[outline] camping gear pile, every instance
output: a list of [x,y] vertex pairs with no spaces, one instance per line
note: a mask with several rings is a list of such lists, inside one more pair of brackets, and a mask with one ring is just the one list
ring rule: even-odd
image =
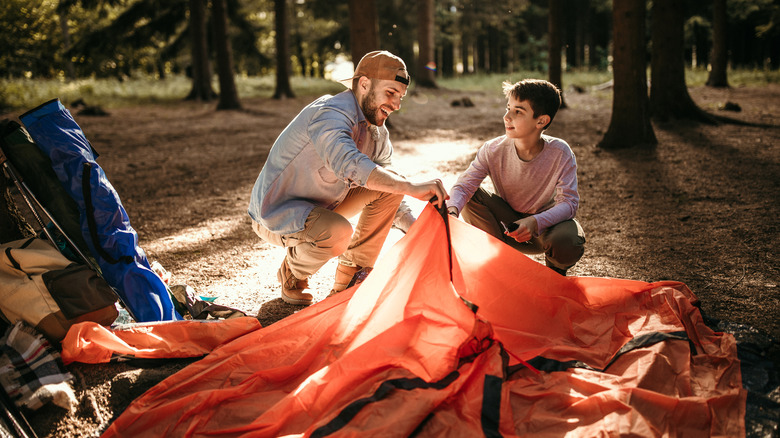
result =
[[[3,170],[16,185],[49,241],[75,262],[82,264],[96,272],[101,280],[106,281],[134,320],[139,322],[177,320],[182,318],[176,311],[168,290],[160,277],[153,272],[144,252],[138,245],[138,237],[131,225],[117,193],[96,161],[97,154],[67,109],[56,98],[28,112],[19,117],[25,127],[11,121],[3,121],[1,141]],[[34,326],[38,321],[26,321]]]
[[20,118],[35,143],[49,158],[55,174],[67,193],[77,204],[80,214],[81,234],[100,269],[102,277],[116,290],[132,316],[138,322],[174,320],[182,319],[176,312],[166,287],[158,275],[153,272],[144,252],[138,245],[138,237],[131,225],[117,193],[96,161],[97,154],[67,109],[56,99],[23,114]]
[[0,423],[1,432],[30,437],[29,425],[19,407],[35,410],[50,400],[68,410],[77,405],[70,383],[72,377],[65,371],[56,347],[73,325],[85,321],[108,326],[119,317],[118,300],[134,321],[174,321],[183,318],[176,312],[169,290],[159,275],[153,272],[116,192],[95,160],[97,155],[68,111],[56,99],[22,115],[20,119],[26,127],[7,119],[0,122],[0,172],[13,184],[37,223],[39,234],[15,241],[0,243],[0,316],[6,333],[0,340],[0,391],[3,413]]
[[106,282],[87,266],[75,263],[68,259],[48,241],[40,238],[32,237],[0,245],[0,310],[7,321],[14,323],[22,321],[30,325],[53,341],[57,342],[64,338],[69,328],[75,323],[85,321],[94,321],[108,326],[117,319],[116,295]]

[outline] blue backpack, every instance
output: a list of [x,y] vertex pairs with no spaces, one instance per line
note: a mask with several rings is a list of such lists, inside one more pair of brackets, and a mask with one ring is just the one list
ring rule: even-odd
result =
[[177,320],[182,319],[175,309],[167,287],[152,270],[144,252],[138,245],[138,236],[131,224],[117,193],[96,161],[97,154],[70,113],[57,98],[21,115],[20,119],[37,145],[51,160],[55,174],[68,193],[76,202],[80,211],[81,232],[91,253],[96,259],[105,280],[117,291],[131,316],[138,322]]

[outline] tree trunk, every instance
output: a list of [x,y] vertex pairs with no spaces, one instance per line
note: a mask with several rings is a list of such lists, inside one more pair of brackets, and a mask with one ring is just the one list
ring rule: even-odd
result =
[[368,53],[379,49],[379,33],[377,8],[375,0],[349,0],[350,39],[352,60],[356,69],[357,64],[364,55]]
[[728,59],[727,46],[727,15],[726,0],[713,0],[713,21],[712,40],[713,38],[711,57],[711,70],[706,85],[713,87],[729,87],[727,76]]
[[[573,42],[574,46],[573,57],[573,65],[578,68],[586,67],[585,49],[587,28],[589,24],[590,8],[590,4],[589,0],[584,0],[577,3],[577,8],[574,12],[575,14],[574,23],[575,35],[567,39]],[[572,64],[571,59],[569,63]]]
[[71,41],[68,23],[68,8],[63,5],[61,0],[58,10],[59,22],[63,40],[63,52],[65,53],[64,68],[67,79],[72,80],[76,78],[74,65],[69,54],[68,53],[72,46]]
[[290,98],[295,97],[290,84],[289,34],[286,0],[275,0],[275,19],[276,41],[276,88],[273,97],[275,99]]
[[228,35],[228,22],[226,4],[225,0],[212,0],[215,43],[217,66],[220,88],[219,98],[217,110],[223,110],[240,109],[241,107],[234,79],[232,48]]
[[486,57],[486,37],[483,32],[477,35],[475,40],[474,53],[474,73],[489,73]]
[[436,66],[435,62],[434,31],[434,0],[419,0],[418,5],[418,21],[417,25],[418,35],[419,52],[417,66],[417,85],[421,87],[432,88],[438,88],[435,79]]
[[657,143],[650,119],[647,89],[645,25],[645,0],[613,0],[613,29],[614,51],[613,71],[614,81],[612,114],[609,127],[598,147],[607,149],[625,148],[637,145],[648,147]]
[[450,77],[454,76],[455,70],[455,47],[452,41],[448,39],[444,42],[442,46],[440,71],[441,71],[443,77]]
[[472,53],[474,42],[474,32],[470,30],[473,29],[473,15],[468,7],[464,6],[463,12],[459,17],[460,45],[459,49],[462,66],[462,74],[467,75],[473,73],[474,68],[472,62],[473,62]]
[[652,44],[650,109],[652,117],[663,122],[673,118],[681,118],[712,122],[712,119],[695,104],[689,95],[685,79],[684,36],[684,4],[676,0],[653,0],[651,32]]
[[210,101],[214,99],[216,94],[213,90],[211,83],[211,71],[208,54],[207,45],[206,18],[206,9],[204,0],[190,0],[190,34],[192,49],[192,88],[186,99],[191,100]]
[[495,26],[488,26],[487,33],[488,55],[490,71],[496,73],[505,73],[507,69],[506,45],[499,29]]
[[165,70],[165,63],[162,59],[158,58],[155,62],[155,66],[158,74],[158,79],[162,80],[166,79],[167,75],[166,71]]
[[548,49],[548,80],[561,90],[561,108],[566,108],[565,100],[563,96],[562,75],[562,59],[561,59],[564,12],[564,0],[549,0],[548,23],[549,51]]
[[[292,46],[299,64],[301,73],[305,77],[311,77],[310,61],[306,57],[303,45],[303,41],[304,37],[300,30],[300,25],[302,20],[297,19],[298,10],[296,6],[293,6],[292,16],[296,17],[293,22],[291,33]],[[307,22],[302,24],[306,26]]]

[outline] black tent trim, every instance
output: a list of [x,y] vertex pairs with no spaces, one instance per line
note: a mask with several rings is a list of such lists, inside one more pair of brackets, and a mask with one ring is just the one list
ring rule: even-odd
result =
[[420,378],[401,378],[388,380],[380,384],[376,391],[371,396],[356,400],[343,409],[339,414],[328,423],[315,430],[312,434],[312,437],[324,437],[336,432],[345,426],[365,407],[372,403],[378,402],[386,398],[395,390],[410,391],[420,389],[444,389],[459,378],[460,374],[457,370],[452,372],[442,379],[435,382],[427,382]]
[[[648,347],[655,344],[669,340],[680,340],[689,342],[692,353],[695,354],[695,348],[687,335],[684,331],[666,333],[658,332],[648,333],[634,338],[629,341],[617,352],[604,369],[595,368],[581,361],[560,361],[538,356],[526,362],[537,370],[548,372],[565,371],[572,368],[581,368],[595,371],[604,372],[622,355],[628,352],[636,349]],[[525,364],[517,364],[508,370],[510,375],[524,368]]]

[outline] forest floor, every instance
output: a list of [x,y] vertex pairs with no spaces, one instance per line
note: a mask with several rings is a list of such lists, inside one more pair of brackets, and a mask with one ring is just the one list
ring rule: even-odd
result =
[[[659,145],[649,149],[635,147],[610,152],[596,147],[611,121],[611,91],[565,91],[567,109],[560,111],[548,133],[568,141],[577,156],[581,202],[578,214],[587,236],[586,253],[569,275],[623,278],[646,281],[675,280],[686,283],[701,302],[701,309],[706,316],[749,326],[780,340],[780,266],[778,258],[780,209],[780,84],[725,89],[693,88],[690,95],[706,112],[752,124],[703,125],[681,120],[653,124]],[[246,212],[250,190],[276,136],[313,96],[278,101],[261,98],[243,100],[244,110],[214,112],[214,104],[181,103],[112,109],[109,116],[95,117],[73,114],[100,156],[99,162],[120,196],[150,261],[157,261],[172,274],[171,284],[188,284],[201,296],[217,297],[216,303],[241,309],[267,326],[301,309],[281,302],[276,273],[285,251],[264,243],[252,232]],[[503,134],[501,118],[505,102],[498,83],[495,92],[483,93],[452,90],[413,90],[405,99],[402,110],[390,117],[396,168],[414,181],[440,177],[449,188],[485,140]],[[30,420],[40,437],[95,436],[135,398],[191,360],[153,364],[69,365],[80,406],[72,413],[50,406],[30,415]],[[330,262],[309,281],[316,302],[325,298],[332,285],[335,263]],[[394,228],[387,242],[388,247],[404,235]],[[720,110],[728,101],[740,105],[740,112]],[[467,97],[475,106],[451,105]],[[422,208],[420,201],[408,200],[416,212]]]

